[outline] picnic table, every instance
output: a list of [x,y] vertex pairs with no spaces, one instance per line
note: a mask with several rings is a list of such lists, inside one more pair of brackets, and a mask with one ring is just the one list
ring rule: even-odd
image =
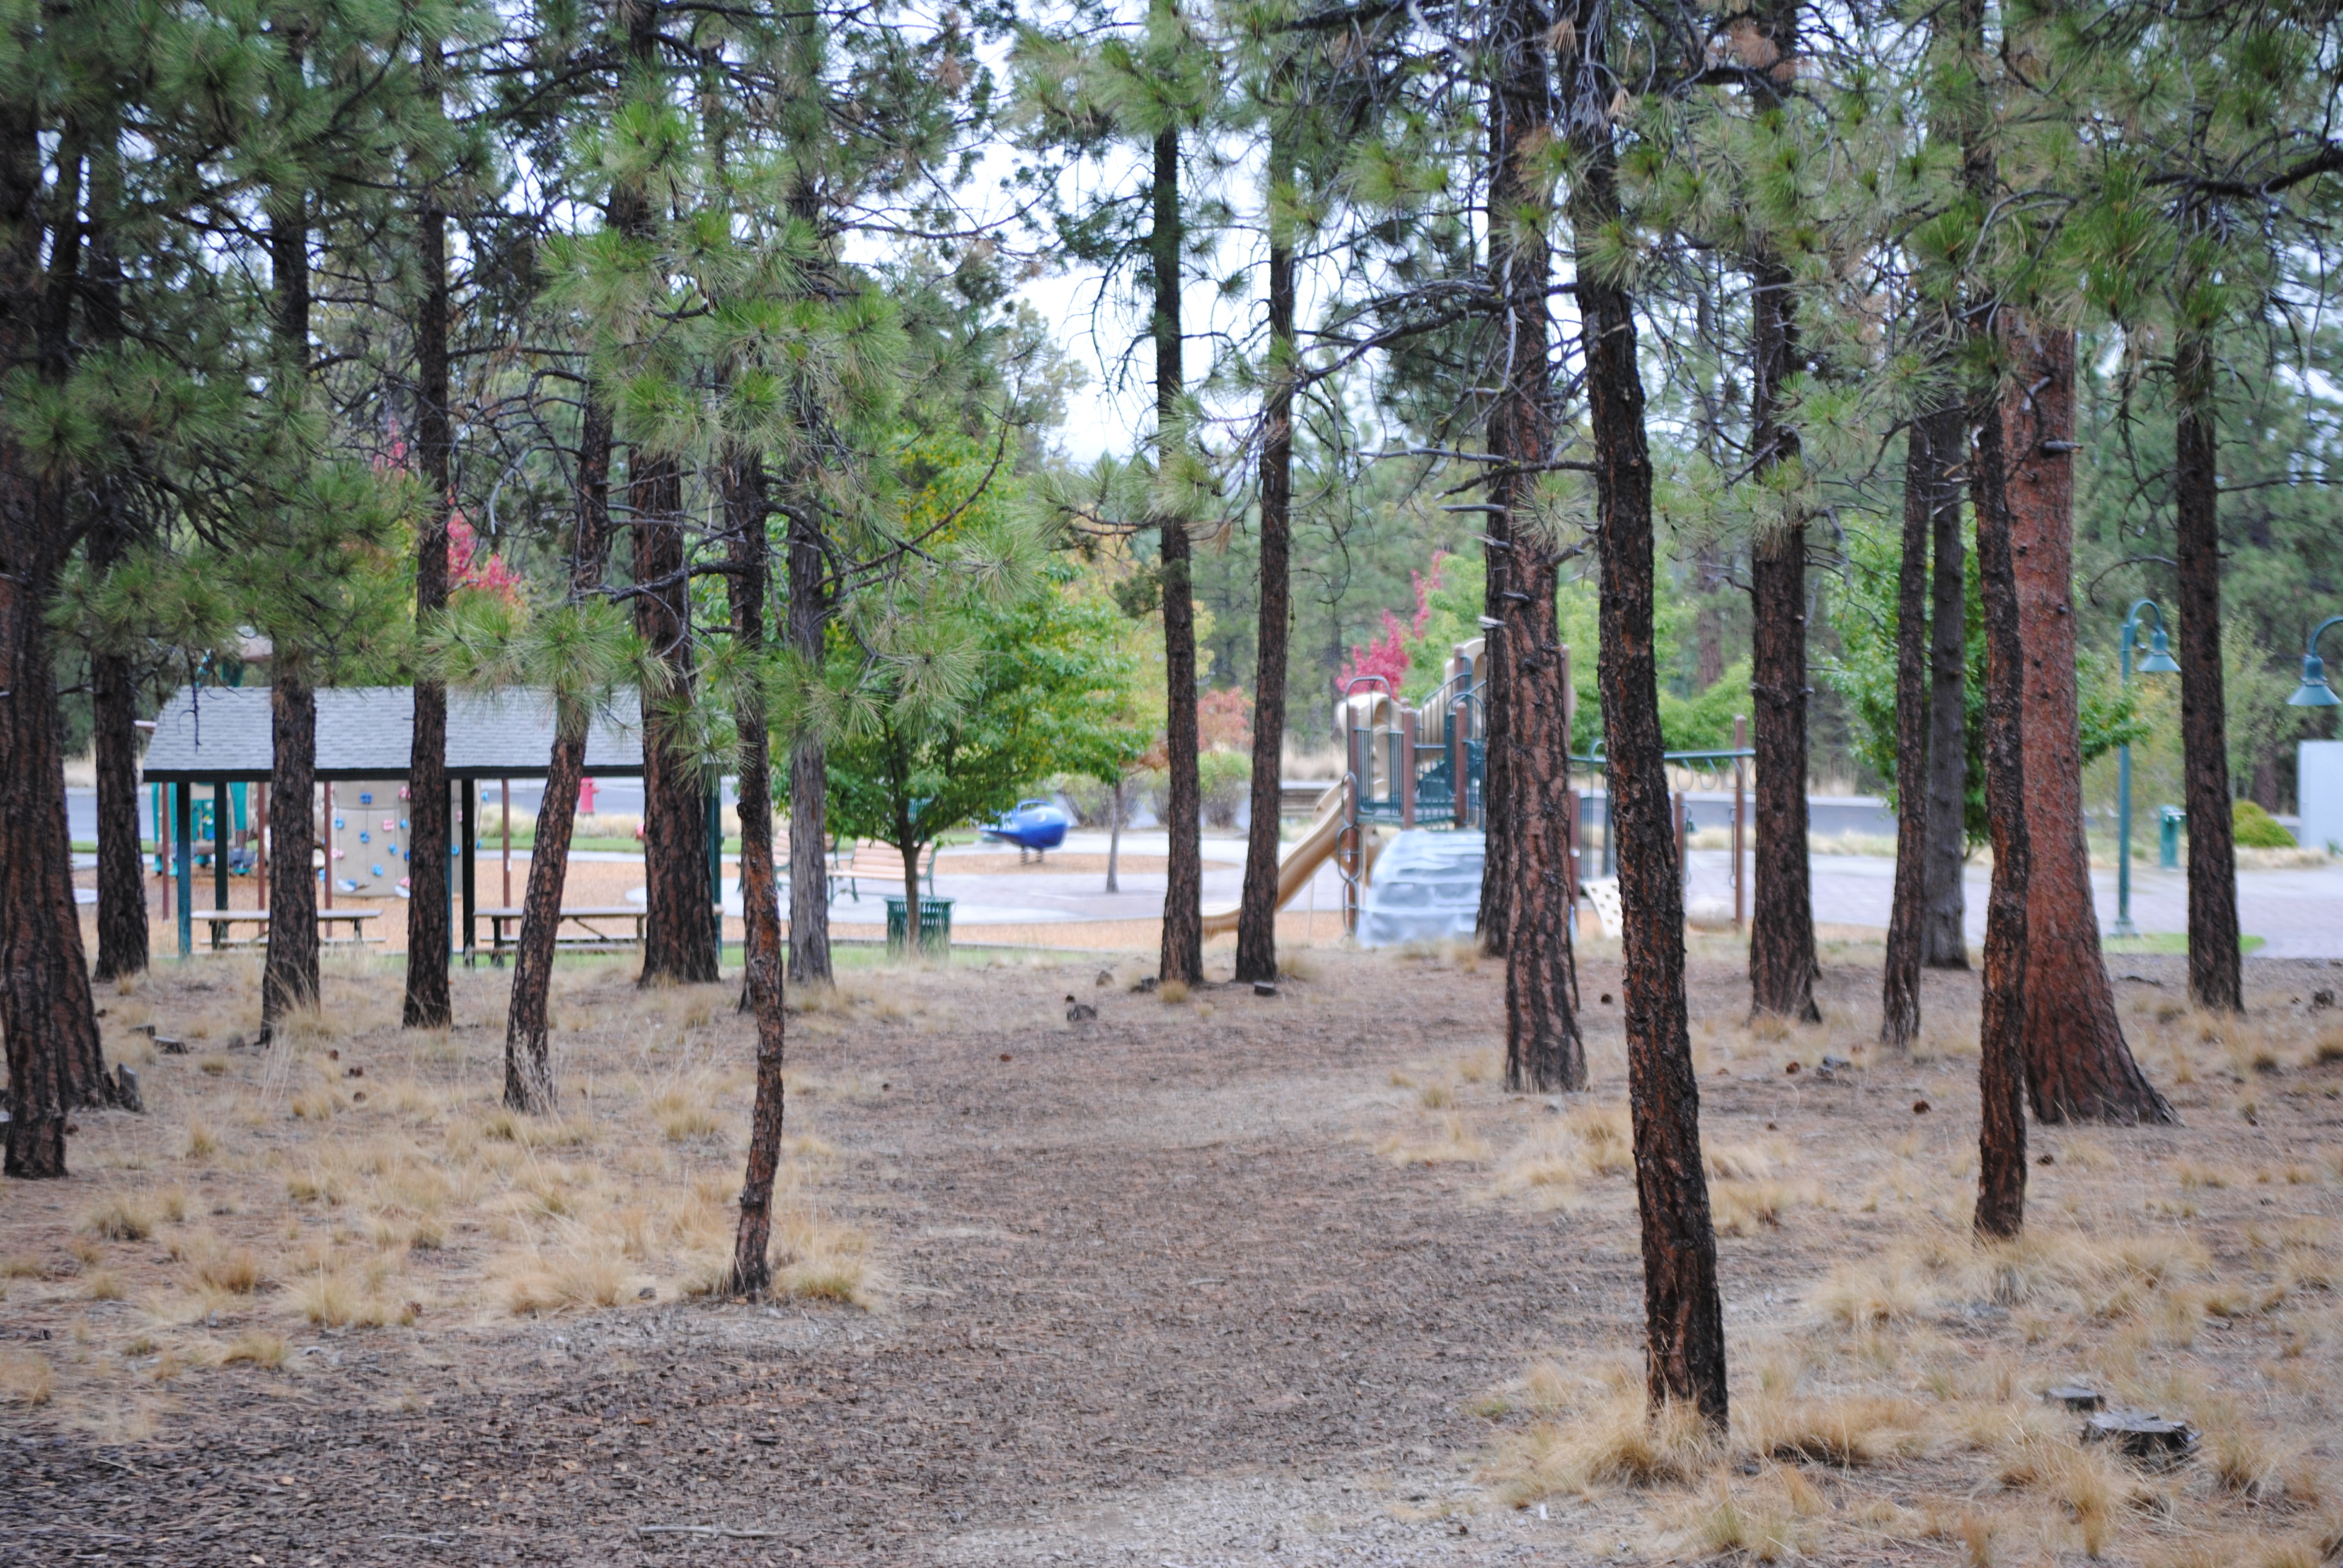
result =
[[[265,944],[272,912],[258,910],[194,910],[193,921],[211,927],[211,947],[216,950]],[[326,945],[364,945],[374,940],[366,932],[365,922],[380,918],[379,910],[317,910],[317,919],[326,933],[320,940]],[[256,929],[251,936],[238,938],[229,934],[235,927],[248,924]],[[347,923],[351,929],[348,936],[337,938],[329,934],[337,923]]]
[[[642,945],[647,905],[565,907],[560,910],[557,926],[557,946],[572,950],[611,951]],[[492,930],[491,965],[501,967],[508,945],[507,924],[513,928],[511,945],[517,946],[518,929],[524,911],[521,907],[502,907],[478,910],[475,917],[488,919]],[[623,921],[632,922],[631,937],[602,930],[601,926]],[[559,934],[561,926],[578,925],[582,934],[565,938]]]

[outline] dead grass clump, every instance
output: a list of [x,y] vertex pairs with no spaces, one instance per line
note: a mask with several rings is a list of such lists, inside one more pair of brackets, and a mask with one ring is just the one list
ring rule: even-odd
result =
[[1157,994],[1160,1000],[1166,1004],[1178,1004],[1186,1002],[1191,995],[1190,988],[1186,982],[1177,980],[1166,980],[1158,986]]
[[289,1345],[282,1336],[266,1331],[253,1330],[242,1333],[226,1347],[220,1357],[224,1365],[248,1364],[269,1369],[282,1368],[286,1363],[290,1352]]
[[28,1406],[41,1406],[49,1402],[55,1392],[55,1370],[46,1359],[34,1352],[0,1351],[0,1395],[14,1402]]
[[1853,1396],[1820,1399],[1800,1398],[1785,1390],[1762,1390],[1735,1401],[1734,1412],[1736,1440],[1750,1452],[1763,1458],[1825,1463],[1845,1469],[1875,1463],[1891,1457],[1912,1457],[1927,1451],[1927,1419],[1919,1408],[1904,1400],[1875,1396]]
[[1820,1205],[1821,1191],[1812,1183],[1792,1183],[1776,1181],[1721,1181],[1711,1188],[1712,1214],[1715,1230],[1722,1235],[1745,1236],[1781,1226],[1784,1215],[1795,1207]]
[[1497,1194],[1523,1196],[1533,1209],[1545,1211],[1574,1207],[1579,1196],[1579,1168],[1575,1141],[1561,1127],[1548,1124],[1509,1153],[1493,1185]]
[[597,1130],[590,1117],[535,1117],[498,1108],[483,1118],[478,1128],[478,1136],[489,1141],[510,1143],[523,1149],[534,1150],[584,1147],[594,1141]]
[[219,1152],[221,1146],[218,1137],[201,1118],[191,1118],[187,1125],[183,1158],[197,1161],[208,1160]]
[[87,1270],[82,1277],[81,1292],[85,1299],[96,1302],[113,1302],[124,1300],[127,1292],[119,1275],[107,1267]]
[[198,1284],[207,1289],[235,1295],[251,1295],[258,1290],[266,1278],[260,1260],[249,1248],[238,1248],[197,1259],[192,1272]]
[[513,1315],[519,1316],[615,1306],[623,1294],[628,1279],[621,1261],[598,1250],[564,1252],[549,1257],[541,1255],[506,1281],[506,1304]]
[[2001,1466],[1999,1479],[2008,1488],[2033,1491],[2059,1505],[2077,1528],[2086,1554],[2096,1559],[2103,1554],[2134,1486],[2104,1445],[2087,1446],[2067,1436],[2029,1435],[2013,1447]]
[[1581,1165],[1591,1175],[1623,1173],[1633,1170],[1634,1160],[1631,1125],[1624,1107],[1579,1104],[1565,1113],[1563,1124],[1579,1146]]
[[83,1211],[78,1228],[85,1234],[106,1240],[130,1241],[144,1240],[150,1236],[160,1220],[155,1204],[136,1194],[116,1192],[101,1199]]
[[1715,1435],[1695,1408],[1674,1402],[1656,1412],[1648,1412],[1641,1376],[1623,1368],[1614,1370],[1596,1392],[1572,1412],[1507,1435],[1489,1467],[1489,1476],[1507,1501],[1517,1506],[1561,1493],[1589,1495],[1608,1485],[1650,1486],[1692,1483],[1709,1472],[1722,1454]]
[[648,1109],[665,1139],[671,1142],[685,1142],[716,1136],[724,1131],[724,1122],[708,1104],[704,1082],[677,1082],[667,1085],[652,1097]]
[[1306,950],[1288,948],[1282,945],[1278,963],[1280,977],[1307,983],[1320,979],[1323,971],[1315,956]]
[[1492,1158],[1489,1145],[1467,1128],[1460,1115],[1452,1112],[1433,1118],[1429,1136],[1396,1134],[1383,1141],[1377,1150],[1401,1165],[1425,1165],[1443,1163],[1478,1163]]
[[1815,1542],[1815,1520],[1830,1513],[1829,1500],[1795,1468],[1772,1465],[1754,1485],[1736,1487],[1730,1477],[1720,1475],[1694,1511],[1685,1533],[1688,1543],[1704,1556],[1733,1556],[1744,1561],[1767,1563],[1803,1561],[1813,1553]]
[[1939,1297],[1927,1277],[1906,1258],[1894,1255],[1879,1261],[1838,1263],[1811,1296],[1812,1304],[1832,1321],[1846,1327],[1862,1328],[1909,1320],[1933,1308]]
[[1708,1176],[1714,1181],[1752,1181],[1767,1179],[1775,1174],[1776,1163],[1772,1151],[1751,1144],[1712,1146],[1704,1150],[1704,1161]]

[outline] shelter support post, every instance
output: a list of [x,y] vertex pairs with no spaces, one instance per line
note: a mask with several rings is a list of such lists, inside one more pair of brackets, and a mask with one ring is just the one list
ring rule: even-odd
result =
[[[213,792],[214,817],[212,836],[216,910],[226,910],[229,906],[228,831],[227,825],[232,820],[229,785],[223,781],[215,783]],[[216,950],[221,945],[223,928],[214,926],[211,943]]]
[[467,969],[477,966],[476,929],[476,855],[478,837],[475,828],[477,810],[475,800],[477,784],[468,776],[458,782],[464,804],[459,825],[462,835],[461,859],[461,910],[462,945]]
[[192,933],[192,785],[183,782],[165,786],[171,793],[174,825],[173,865],[175,869],[176,906],[179,955],[184,960],[191,958],[193,947]]
[[500,780],[501,849],[502,863],[502,895],[499,908],[512,908],[511,871],[510,781],[508,778]]

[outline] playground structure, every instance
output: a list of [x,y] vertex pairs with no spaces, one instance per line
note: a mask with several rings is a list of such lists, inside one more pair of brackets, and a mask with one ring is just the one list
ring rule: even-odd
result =
[[[1369,946],[1427,936],[1469,935],[1477,901],[1486,818],[1486,642],[1477,638],[1455,644],[1438,686],[1420,701],[1409,702],[1383,676],[1354,677],[1336,702],[1333,719],[1345,766],[1342,779],[1317,800],[1308,829],[1281,855],[1277,904],[1286,908],[1330,859],[1341,879],[1343,930]],[[1679,866],[1688,870],[1689,796],[1697,791],[1731,797],[1731,920],[1742,929],[1746,917],[1747,769],[1752,753],[1738,720],[1733,748],[1666,752]],[[1585,902],[1608,932],[1617,930],[1616,861],[1605,789],[1568,791],[1566,893],[1574,909]],[[1591,782],[1608,770],[1599,740],[1590,754],[1570,756],[1571,771]],[[1233,932],[1239,912],[1232,906],[1205,912],[1207,937]],[[1575,718],[1567,647],[1561,658],[1566,729]],[[1724,911],[1702,910],[1694,916],[1721,921]]]

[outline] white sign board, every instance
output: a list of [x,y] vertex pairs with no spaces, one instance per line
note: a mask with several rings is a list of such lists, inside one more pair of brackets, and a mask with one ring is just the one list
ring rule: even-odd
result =
[[2298,842],[2305,847],[2343,853],[2343,740],[2299,742],[2298,788],[2299,809]]

